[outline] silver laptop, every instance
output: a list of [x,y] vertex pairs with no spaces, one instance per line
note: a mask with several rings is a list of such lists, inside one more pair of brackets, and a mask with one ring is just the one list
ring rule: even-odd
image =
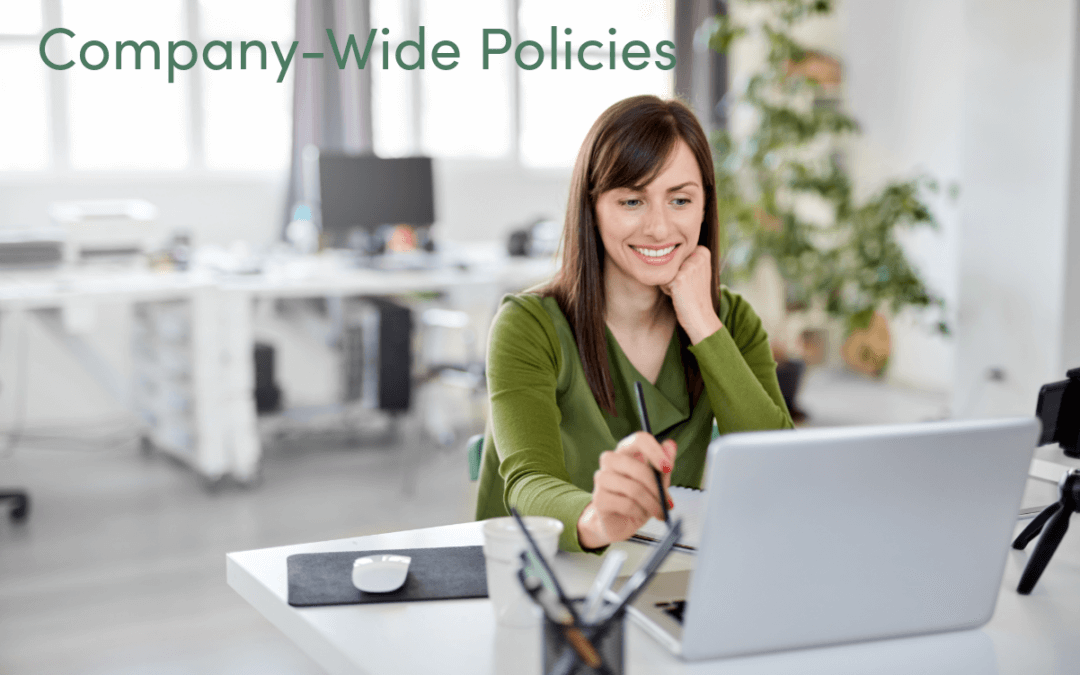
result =
[[1002,420],[730,434],[711,443],[702,535],[692,572],[659,573],[630,609],[631,615],[666,646],[687,661],[978,627],[991,619],[1040,424],[1034,417]]

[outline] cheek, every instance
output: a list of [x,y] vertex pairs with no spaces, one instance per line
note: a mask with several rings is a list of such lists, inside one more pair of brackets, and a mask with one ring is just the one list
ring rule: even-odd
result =
[[679,228],[688,242],[697,243],[700,239],[704,214],[704,210],[702,209],[694,212],[686,214],[686,218],[680,221]]
[[601,241],[609,253],[621,248],[625,240],[634,230],[634,224],[631,217],[609,210],[597,209],[597,225]]

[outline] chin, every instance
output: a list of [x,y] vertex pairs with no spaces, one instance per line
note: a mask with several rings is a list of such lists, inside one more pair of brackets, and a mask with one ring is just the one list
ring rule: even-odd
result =
[[677,266],[670,270],[664,269],[646,270],[641,274],[635,275],[635,279],[644,285],[656,287],[664,286],[670,284],[674,279],[679,268]]

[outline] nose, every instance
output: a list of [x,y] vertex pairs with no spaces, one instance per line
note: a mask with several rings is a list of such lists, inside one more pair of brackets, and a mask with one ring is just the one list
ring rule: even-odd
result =
[[666,243],[673,229],[672,217],[668,210],[661,205],[657,205],[650,203],[647,207],[643,216],[641,231],[643,235],[655,240],[658,243]]

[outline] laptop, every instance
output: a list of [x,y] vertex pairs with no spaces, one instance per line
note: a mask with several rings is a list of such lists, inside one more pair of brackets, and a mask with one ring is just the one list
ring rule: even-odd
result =
[[972,628],[985,624],[993,613],[1031,459],[1041,426],[1036,418],[1011,419],[729,434],[711,442],[701,539],[692,571],[658,573],[630,608],[630,615],[667,648],[689,661]]

